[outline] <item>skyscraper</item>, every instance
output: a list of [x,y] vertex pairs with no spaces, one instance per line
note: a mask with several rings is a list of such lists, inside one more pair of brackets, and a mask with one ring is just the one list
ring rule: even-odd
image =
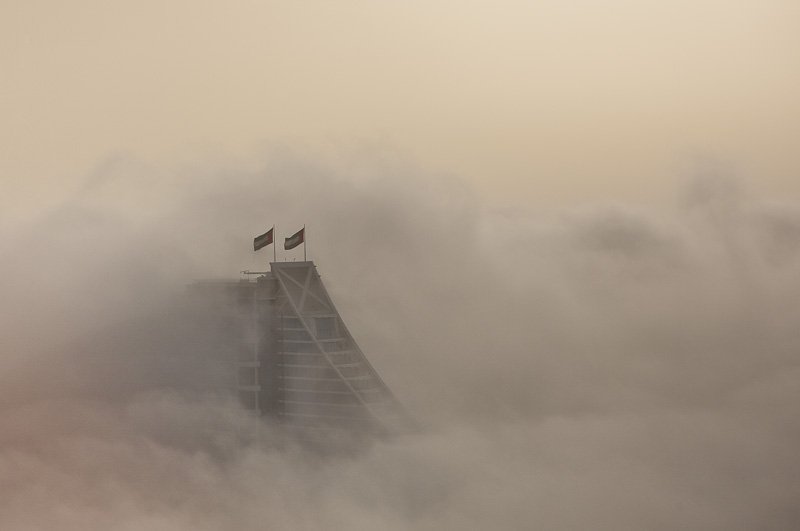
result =
[[296,262],[272,262],[270,270],[251,280],[196,283],[193,289],[206,295],[215,293],[219,304],[226,309],[226,341],[230,347],[227,354],[236,370],[235,387],[242,405],[258,416],[264,416],[296,426],[332,426],[351,429],[386,430],[396,425],[403,417],[402,410],[393,395],[369,362],[348,330],[326,290],[312,261]]

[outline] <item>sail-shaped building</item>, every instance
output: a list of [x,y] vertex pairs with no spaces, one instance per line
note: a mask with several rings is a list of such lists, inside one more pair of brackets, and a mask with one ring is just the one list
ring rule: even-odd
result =
[[401,408],[389,389],[371,365],[350,333],[323,284],[313,261],[296,262],[272,262],[270,271],[262,273],[254,280],[197,283],[194,290],[207,294],[216,293],[230,311],[226,320],[226,349],[235,369],[235,387],[242,405],[258,416],[265,416],[293,426],[331,426],[339,428],[389,431],[404,420]]

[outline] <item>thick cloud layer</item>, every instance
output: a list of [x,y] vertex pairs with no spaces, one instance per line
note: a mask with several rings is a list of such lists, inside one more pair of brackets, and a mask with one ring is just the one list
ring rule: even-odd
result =
[[[729,180],[708,174],[692,180],[672,211],[655,213],[630,205],[601,205],[546,213],[491,210],[458,182],[387,164],[368,164],[343,170],[283,155],[254,170],[189,170],[174,173],[122,158],[108,162],[71,198],[23,222],[7,220],[1,226],[3,314],[0,372],[0,526],[4,529],[564,529],[790,529],[800,522],[800,458],[800,204],[756,202]],[[324,457],[299,449],[268,424],[255,428],[212,383],[222,367],[198,336],[183,302],[184,285],[201,276],[237,276],[238,270],[263,268],[269,254],[250,255],[250,239],[275,221],[283,235],[306,223],[310,253],[356,338],[380,373],[424,428],[347,453]]]

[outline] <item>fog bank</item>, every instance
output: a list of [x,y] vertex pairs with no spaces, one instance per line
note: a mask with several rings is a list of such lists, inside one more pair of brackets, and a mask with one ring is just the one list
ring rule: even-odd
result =
[[[744,183],[710,172],[676,186],[674,208],[655,212],[630,204],[602,204],[545,212],[491,209],[462,182],[384,163],[349,169],[284,154],[258,168],[164,169],[122,156],[101,165],[79,190],[27,219],[4,220],[0,227],[2,311],[0,326],[0,526],[4,529],[561,529],[791,529],[800,521],[800,458],[800,203],[751,198]],[[282,238],[306,224],[309,252],[354,336],[380,374],[421,425],[421,431],[379,441],[351,454],[320,457],[281,439],[275,427],[263,425],[259,436],[241,434],[242,412],[211,384],[221,364],[197,336],[182,300],[186,284],[201,277],[237,277],[240,270],[264,268],[272,250],[253,256],[250,241],[274,222]]]

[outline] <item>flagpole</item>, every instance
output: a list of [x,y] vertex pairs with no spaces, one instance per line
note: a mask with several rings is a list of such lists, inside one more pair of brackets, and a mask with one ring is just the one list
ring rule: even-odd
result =
[[277,262],[277,247],[278,243],[276,230],[275,229],[275,225],[273,225],[273,244],[274,258],[274,262]]
[[305,226],[304,224],[303,231],[303,235],[304,255],[304,261],[307,261],[307,235],[305,231]]

